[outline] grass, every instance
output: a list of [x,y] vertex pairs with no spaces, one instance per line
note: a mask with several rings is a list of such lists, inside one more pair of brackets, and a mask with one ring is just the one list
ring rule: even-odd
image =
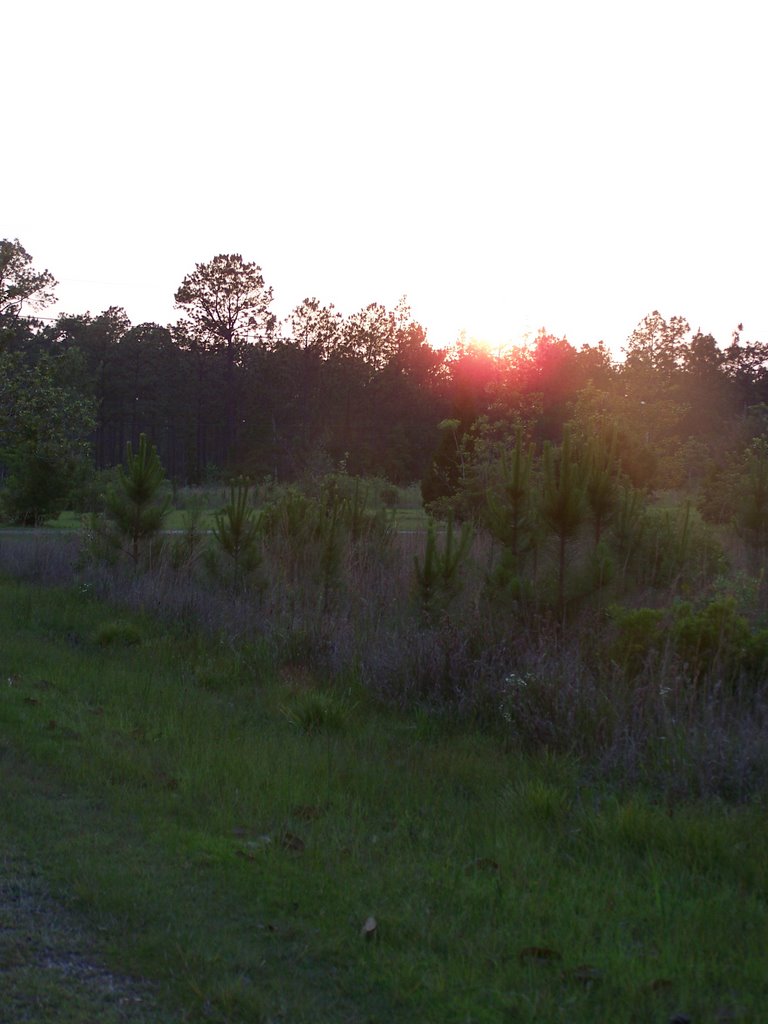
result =
[[[44,873],[46,884],[93,937],[110,975],[150,981],[156,1021],[418,1022],[525,1022],[666,1021],[680,1013],[701,1024],[765,1021],[768,867],[765,807],[758,802],[736,808],[715,801],[664,805],[639,791],[626,792],[584,782],[586,766],[550,755],[524,757],[489,737],[421,714],[395,715],[352,688],[321,687],[312,672],[296,664],[279,668],[258,648],[238,650],[90,600],[87,594],[0,582],[0,804],[11,871],[19,855]],[[51,975],[32,958],[14,1020],[30,1019]],[[0,964],[0,997],[15,976]],[[51,1024],[72,1019],[61,1009],[44,1014]]]
[[[406,532],[426,530],[427,516],[421,508],[399,508],[394,510],[395,523],[398,530]],[[46,527],[69,531],[81,529],[83,514],[73,511],[64,511],[54,519],[47,522]],[[164,522],[164,529],[172,531],[183,531],[188,524],[184,510],[172,509]],[[197,528],[201,531],[211,531],[215,524],[215,509],[206,509],[201,514],[201,518]]]
[[109,970],[104,963],[104,937],[95,936],[64,902],[53,898],[38,870],[8,846],[8,836],[0,837],[0,993],[4,1021],[33,1020],[79,1023],[98,1020],[102,1024],[153,1024],[170,1019],[157,1004],[152,987]]

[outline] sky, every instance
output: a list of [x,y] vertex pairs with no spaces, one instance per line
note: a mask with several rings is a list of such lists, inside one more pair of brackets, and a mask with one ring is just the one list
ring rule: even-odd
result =
[[638,322],[653,310],[681,316],[725,345],[739,321],[751,340],[768,341],[768,145],[764,139],[768,85],[761,3],[743,0],[505,0],[243,0],[201,5],[191,0],[32,0],[6,5],[3,14],[4,109],[0,171],[0,238],[15,238],[59,280],[57,312],[97,314],[111,305],[124,307],[132,321],[175,322],[173,295],[186,273],[220,253],[237,253],[261,266],[279,317],[312,295],[347,315],[374,301],[393,307],[403,294],[434,345],[448,345],[463,331],[496,347],[526,339],[541,327],[578,345],[604,340],[617,355]]

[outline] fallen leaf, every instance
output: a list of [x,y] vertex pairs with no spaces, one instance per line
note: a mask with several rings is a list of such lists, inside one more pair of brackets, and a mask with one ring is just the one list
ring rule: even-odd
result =
[[315,820],[321,816],[323,812],[320,808],[310,805],[300,805],[293,808],[291,812],[291,816],[303,821],[310,821]]
[[364,938],[369,942],[377,933],[378,923],[375,917],[368,916],[362,926],[360,934]]
[[556,950],[546,947],[531,946],[521,949],[518,954],[518,958],[521,964],[530,961],[544,963],[551,963],[562,959],[562,954]]
[[465,873],[469,874],[473,871],[485,871],[493,873],[498,872],[500,869],[499,863],[491,858],[483,857],[476,860],[465,866]]
[[171,791],[178,790],[180,784],[178,779],[161,770],[157,770],[154,774],[155,779],[159,785]]
[[658,978],[651,982],[649,986],[651,991],[660,991],[670,989],[673,985],[672,980],[667,978]]
[[30,705],[39,705],[39,701],[36,697],[25,696],[23,699],[24,703]]
[[294,853],[302,853],[305,849],[305,843],[299,836],[287,831],[283,833],[281,840],[281,846],[288,851]]

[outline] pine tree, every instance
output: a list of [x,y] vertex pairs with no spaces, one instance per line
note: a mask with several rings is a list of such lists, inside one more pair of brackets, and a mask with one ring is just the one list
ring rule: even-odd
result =
[[566,428],[560,449],[555,452],[551,444],[545,443],[543,453],[543,486],[541,511],[544,520],[558,539],[558,613],[562,620],[565,608],[565,580],[568,543],[574,536],[583,522],[585,515],[585,484],[578,466],[571,453],[570,431]]
[[160,496],[160,489],[164,481],[164,471],[155,447],[148,442],[145,434],[140,434],[138,451],[134,454],[131,443],[126,444],[125,466],[119,467],[118,483],[109,489],[105,497],[106,514],[112,525],[112,536],[116,545],[127,551],[135,565],[138,565],[143,542],[151,540],[160,530],[170,507],[170,498]]

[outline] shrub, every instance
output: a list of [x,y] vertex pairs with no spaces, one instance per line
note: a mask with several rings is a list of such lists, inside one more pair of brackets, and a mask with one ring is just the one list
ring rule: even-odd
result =
[[749,655],[753,645],[753,637],[748,622],[737,613],[734,600],[729,598],[713,601],[697,611],[688,603],[677,606],[675,612],[671,634],[677,656],[686,668],[686,674],[694,683],[706,676],[721,676],[727,681],[733,681],[748,668]]
[[25,526],[39,526],[49,519],[55,518],[66,506],[70,479],[75,465],[61,461],[53,461],[33,454],[11,461],[11,472],[0,497],[3,513],[13,524]]
[[618,665],[627,676],[632,677],[645,668],[659,655],[665,637],[664,612],[657,609],[647,608],[631,609],[615,606],[608,608],[609,619],[613,624],[614,636],[608,648],[610,659]]

